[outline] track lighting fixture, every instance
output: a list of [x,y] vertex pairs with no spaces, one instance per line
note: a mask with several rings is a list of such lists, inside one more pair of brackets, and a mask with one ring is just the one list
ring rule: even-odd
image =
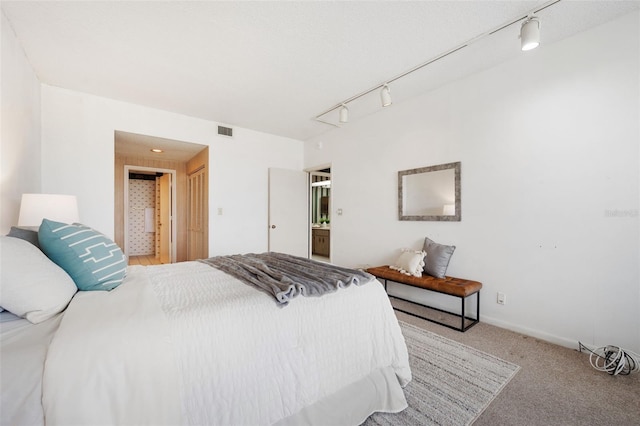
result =
[[[389,85],[406,76],[424,68],[440,60],[466,48],[476,42],[497,32],[510,27],[522,21],[520,30],[521,48],[522,52],[537,48],[540,43],[540,35],[541,21],[535,14],[539,13],[544,10],[561,2],[563,0],[547,0],[547,1],[524,13],[492,29],[446,51],[391,78],[386,79],[383,83],[379,83],[336,104],[314,117],[317,121],[331,126],[340,127],[340,123],[347,123],[349,119],[349,110],[345,105],[380,89],[380,97],[382,106],[386,107],[392,104]],[[327,114],[336,110],[339,110],[339,124],[334,121],[326,121],[323,117]]]
[[536,16],[530,16],[522,23],[520,36],[521,40],[521,50],[526,51],[534,49],[539,46],[540,42],[540,21]]
[[382,106],[386,107],[392,104],[392,102],[390,94],[390,90],[389,86],[385,83],[382,88],[380,93]]
[[345,104],[342,104],[339,111],[339,122],[342,123],[347,123],[349,119],[349,110],[346,106]]

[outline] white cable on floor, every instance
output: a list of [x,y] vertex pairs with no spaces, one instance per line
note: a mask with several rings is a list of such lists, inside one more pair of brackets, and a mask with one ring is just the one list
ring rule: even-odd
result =
[[606,372],[611,375],[626,375],[640,371],[640,355],[628,350],[623,349],[617,346],[609,345],[597,348],[593,351],[579,341],[580,351],[584,348],[590,352],[590,362],[593,368],[599,371]]

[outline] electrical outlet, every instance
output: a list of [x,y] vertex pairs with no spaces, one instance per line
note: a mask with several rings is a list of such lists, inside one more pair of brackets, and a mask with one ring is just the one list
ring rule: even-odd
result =
[[504,293],[500,292],[498,292],[497,295],[497,303],[503,305],[507,304],[506,303],[506,296]]

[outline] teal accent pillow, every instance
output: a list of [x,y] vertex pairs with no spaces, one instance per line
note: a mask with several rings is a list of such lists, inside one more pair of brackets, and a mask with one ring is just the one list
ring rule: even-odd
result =
[[50,259],[67,272],[71,276],[79,290],[87,291],[98,290],[110,290],[121,284],[125,276],[127,263],[123,253],[116,243],[102,234],[90,228],[80,224],[67,224],[44,219],[39,229],[38,236],[41,249]]

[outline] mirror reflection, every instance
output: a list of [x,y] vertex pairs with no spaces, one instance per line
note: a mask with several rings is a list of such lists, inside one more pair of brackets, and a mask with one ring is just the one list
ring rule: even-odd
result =
[[399,191],[398,196],[399,220],[441,221],[461,221],[460,182],[460,162],[452,163],[407,170],[398,172]]

